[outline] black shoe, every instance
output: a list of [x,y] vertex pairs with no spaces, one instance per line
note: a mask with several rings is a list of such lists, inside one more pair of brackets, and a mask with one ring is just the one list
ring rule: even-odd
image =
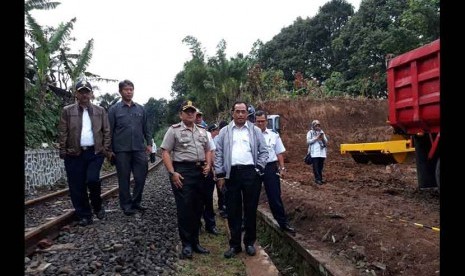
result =
[[106,209],[102,208],[97,212],[95,212],[96,216],[99,220],[101,220],[105,218],[105,210]]
[[183,259],[185,258],[192,259],[192,247],[190,246],[184,246],[181,253],[180,258]]
[[318,180],[317,180],[314,182],[318,185],[322,185],[323,184],[322,181]]
[[233,257],[237,254],[241,252],[242,252],[242,248],[236,248],[233,247],[229,248],[225,253],[224,251],[224,256],[225,258],[229,258]]
[[131,208],[139,211],[144,211],[148,209],[147,207],[140,205],[136,205]]
[[92,219],[88,218],[81,218],[78,223],[78,225],[82,226],[86,226],[91,224],[93,223]]
[[193,251],[200,254],[209,254],[210,252],[209,250],[203,247],[199,244],[197,244],[193,247]]
[[216,236],[220,234],[216,227],[212,227],[212,228],[206,230],[207,232]]
[[131,208],[129,209],[127,209],[123,210],[123,213],[128,216],[131,216],[135,214],[136,212],[137,211]]
[[283,231],[289,232],[290,234],[295,235],[296,231],[295,232],[295,228],[291,227],[289,224],[285,224],[285,225],[280,226],[280,229]]
[[246,246],[246,253],[250,256],[254,256],[256,253],[256,251],[253,245],[250,245]]

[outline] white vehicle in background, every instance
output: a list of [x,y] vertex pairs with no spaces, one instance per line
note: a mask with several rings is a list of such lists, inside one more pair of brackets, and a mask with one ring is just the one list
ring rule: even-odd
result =
[[[280,115],[273,114],[271,115],[267,115],[267,128],[270,129],[271,129],[279,133],[280,133]],[[249,104],[248,111],[248,118],[247,118],[250,122],[255,123],[255,110],[254,106],[250,105]]]
[[272,114],[274,115],[268,115],[267,118],[267,128],[270,129],[271,129],[279,133],[280,133],[280,115]]

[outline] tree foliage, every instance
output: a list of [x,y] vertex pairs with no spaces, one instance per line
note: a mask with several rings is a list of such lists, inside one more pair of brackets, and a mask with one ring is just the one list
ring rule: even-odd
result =
[[77,18],[72,19],[68,22],[62,23],[57,27],[44,27],[38,24],[34,17],[29,12],[35,9],[53,9],[60,3],[43,0],[30,0],[25,2],[25,18],[26,22],[25,35],[25,100],[24,104],[26,132],[25,136],[26,147],[35,147],[44,142],[54,143],[57,137],[56,128],[61,108],[65,105],[73,102],[72,90],[68,88],[80,78],[94,75],[85,71],[92,57],[93,39],[89,40],[82,51],[78,54],[70,54],[69,42],[75,40],[70,36]]

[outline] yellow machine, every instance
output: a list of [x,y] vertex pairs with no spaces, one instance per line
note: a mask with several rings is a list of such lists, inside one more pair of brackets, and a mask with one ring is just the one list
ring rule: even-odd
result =
[[370,143],[340,144],[340,148],[341,154],[349,153],[356,162],[366,164],[371,161],[374,164],[382,164],[386,165],[396,163],[403,163],[406,159],[409,153],[416,151],[410,139],[406,140],[402,135],[393,135],[391,141],[376,142]]

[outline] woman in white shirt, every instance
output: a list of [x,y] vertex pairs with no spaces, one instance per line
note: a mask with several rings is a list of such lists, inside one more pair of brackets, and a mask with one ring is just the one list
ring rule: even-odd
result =
[[308,146],[308,150],[311,154],[313,171],[315,179],[315,183],[321,186],[324,182],[322,173],[324,165],[324,162],[327,156],[327,152],[326,148],[328,140],[327,136],[326,136],[321,127],[319,120],[313,120],[311,124],[311,129],[307,133],[306,138]]

